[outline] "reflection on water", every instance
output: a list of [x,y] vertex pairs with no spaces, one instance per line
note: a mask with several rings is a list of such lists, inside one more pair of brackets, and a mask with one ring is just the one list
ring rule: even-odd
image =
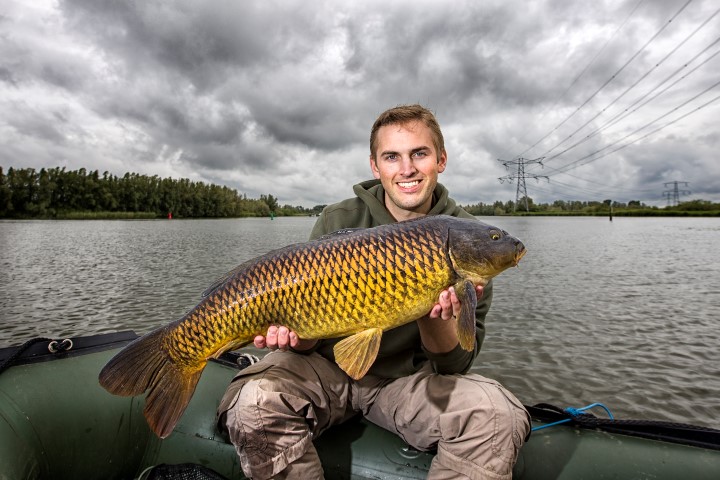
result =
[[[494,303],[487,320],[488,336],[473,371],[500,380],[527,404],[541,402],[577,407],[602,401],[621,417],[661,419],[720,427],[720,329],[720,266],[715,249],[720,243],[720,219],[632,218],[527,218],[489,217],[484,219],[522,239],[529,251],[518,267],[496,278]],[[140,221],[0,221],[0,346],[16,344],[35,336],[59,337],[132,329],[141,334],[178,318],[197,303],[201,292],[213,281],[243,261],[283,245],[306,240],[315,221],[312,217],[265,219]]]

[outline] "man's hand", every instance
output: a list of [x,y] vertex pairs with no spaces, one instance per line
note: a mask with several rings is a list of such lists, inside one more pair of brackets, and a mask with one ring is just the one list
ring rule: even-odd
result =
[[[453,287],[450,287],[439,294],[438,303],[434,306],[429,315],[429,318],[434,319],[450,320],[460,314],[461,305],[459,300]],[[483,292],[483,287],[478,285],[476,288],[476,292],[478,301],[482,299],[484,291]]]
[[[460,314],[461,308],[461,304],[453,287],[450,287],[439,294],[438,302],[432,309],[427,317],[418,320],[418,324],[423,344],[426,349],[434,353],[447,353],[456,347],[459,342],[457,335],[456,324],[453,320]],[[483,286],[476,286],[476,293],[479,302],[483,295]]]
[[259,335],[254,338],[254,344],[258,349],[267,348],[271,350],[278,350],[285,351],[291,348],[300,351],[307,350],[313,347],[317,342],[317,340],[300,339],[296,332],[292,331],[284,326],[277,326],[273,325],[269,327],[265,336]]

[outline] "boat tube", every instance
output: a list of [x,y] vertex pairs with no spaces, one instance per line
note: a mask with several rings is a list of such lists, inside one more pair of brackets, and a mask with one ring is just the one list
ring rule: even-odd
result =
[[[192,478],[244,479],[234,447],[216,427],[215,412],[224,391],[247,357],[234,351],[208,364],[188,408],[172,434],[163,441],[152,434],[143,417],[143,397],[120,397],[109,394],[98,383],[98,373],[109,359],[122,347],[137,337],[132,331],[65,339],[34,339],[21,346],[0,349],[0,479],[119,479],[188,478],[187,472],[192,470]],[[720,430],[663,422],[620,420],[597,417],[587,411],[562,410],[548,405],[529,406],[535,430],[521,451],[513,473],[516,479],[568,479],[589,478],[716,479],[720,470]],[[434,453],[417,451],[389,432],[359,418],[327,431],[315,441],[327,478],[358,479],[425,479]]]

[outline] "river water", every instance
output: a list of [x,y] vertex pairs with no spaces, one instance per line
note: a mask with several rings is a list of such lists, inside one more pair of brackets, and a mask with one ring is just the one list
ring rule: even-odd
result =
[[[717,251],[720,241],[720,219],[666,218],[570,218],[482,217],[523,240],[529,252],[518,267],[496,278],[494,303],[487,319],[487,338],[473,370],[499,380],[526,404],[544,402],[563,407],[579,407],[598,401],[608,406],[617,417],[674,421],[720,428],[720,262]],[[141,334],[178,318],[197,303],[201,293],[213,281],[243,261],[281,246],[306,240],[314,223],[314,218],[218,220],[76,221],[0,221],[0,347],[16,344],[37,336],[58,338],[131,329]]]

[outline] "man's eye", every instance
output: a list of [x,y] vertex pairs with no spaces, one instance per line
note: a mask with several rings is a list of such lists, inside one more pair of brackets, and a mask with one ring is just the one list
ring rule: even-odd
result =
[[414,156],[419,158],[423,158],[427,156],[428,155],[427,152],[423,151],[418,151],[420,152],[415,152]]

